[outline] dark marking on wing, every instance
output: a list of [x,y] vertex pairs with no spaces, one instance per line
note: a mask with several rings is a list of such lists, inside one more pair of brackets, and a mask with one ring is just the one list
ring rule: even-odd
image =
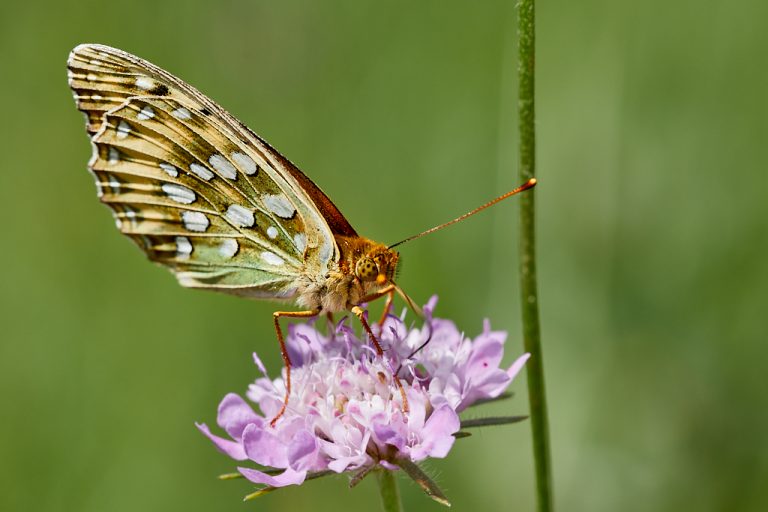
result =
[[169,88],[164,84],[159,84],[149,90],[149,94],[151,95],[160,96],[167,96],[169,93]]

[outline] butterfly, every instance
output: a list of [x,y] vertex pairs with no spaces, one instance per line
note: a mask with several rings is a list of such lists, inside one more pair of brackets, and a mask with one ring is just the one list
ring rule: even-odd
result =
[[[350,311],[358,317],[379,355],[384,354],[359,305],[386,296],[385,314],[396,292],[415,310],[419,310],[394,281],[400,253],[387,246],[359,235],[329,198],[293,164],[250,129],[201,92],[157,66],[121,50],[99,44],[81,44],[68,57],[68,80],[78,109],[84,113],[93,151],[88,167],[95,178],[98,196],[112,211],[118,229],[136,243],[149,259],[171,269],[182,286],[218,291],[251,298],[294,301],[303,311],[275,311],[274,323],[286,369],[286,394],[283,406],[273,422],[283,414],[290,394],[290,363],[279,321],[280,317],[311,317],[324,313]],[[533,184],[527,184],[445,225],[451,224]],[[408,404],[396,374],[392,376],[400,389],[405,410]]]

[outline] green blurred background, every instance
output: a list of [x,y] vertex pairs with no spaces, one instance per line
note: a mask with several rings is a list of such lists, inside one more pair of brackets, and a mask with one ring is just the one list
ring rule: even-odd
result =
[[[108,210],[99,204],[86,166],[91,150],[67,86],[65,61],[71,48],[81,42],[109,43],[152,61],[201,89],[271,142],[321,185],[362,234],[389,243],[459,214],[516,185],[514,1],[350,1],[82,2],[6,2],[0,7],[1,99],[0,201],[2,228],[0,307],[1,335],[0,510],[93,511],[180,510],[347,510],[379,506],[373,480],[349,492],[344,477],[312,482],[243,505],[239,499],[252,488],[244,482],[219,482],[213,477],[235,466],[196,431],[193,421],[214,423],[217,403],[227,391],[243,392],[256,373],[249,354],[257,349],[273,372],[280,364],[270,318],[275,305],[181,289],[168,272],[152,265],[116,231]],[[538,3],[538,240],[541,301],[557,505],[568,511],[765,510],[768,505],[768,411],[766,321],[768,306],[768,66],[768,3],[757,0],[734,3],[564,0]],[[402,286],[419,301],[440,294],[439,315],[453,318],[470,336],[479,333],[484,316],[511,335],[506,361],[521,353],[516,256],[517,205],[513,199],[461,225],[403,247]],[[485,430],[458,443],[448,459],[427,465],[459,510],[532,510],[534,506],[529,424]],[[518,380],[514,400],[472,414],[519,414],[527,411],[524,379]],[[401,481],[407,510],[439,510],[413,484]]]

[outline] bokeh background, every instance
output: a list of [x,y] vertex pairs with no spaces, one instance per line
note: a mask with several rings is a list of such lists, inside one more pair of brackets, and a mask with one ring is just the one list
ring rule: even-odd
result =
[[[460,214],[516,184],[514,1],[188,1],[81,2],[5,2],[0,8],[0,141],[1,277],[0,292],[0,510],[92,511],[181,510],[358,510],[379,505],[373,480],[349,492],[344,477],[311,482],[244,505],[239,499],[252,489],[246,482],[219,482],[213,477],[234,467],[193,428],[194,420],[214,423],[217,403],[227,391],[243,392],[256,373],[249,354],[257,349],[274,372],[280,363],[269,316],[275,305],[181,289],[168,272],[152,265],[115,230],[109,211],[98,203],[86,165],[91,151],[67,86],[65,64],[69,50],[80,42],[102,42],[145,57],[200,88],[270,141],[324,188],[361,233],[388,243]],[[768,503],[768,338],[765,331],[768,308],[768,30],[768,3],[758,0],[738,2],[556,0],[538,5],[538,241],[542,323],[551,416],[556,504],[568,511],[766,510]],[[480,331],[483,317],[511,333],[506,361],[522,353],[516,272],[516,205],[513,199],[463,224],[403,247],[402,286],[419,301],[440,294],[439,314],[453,319],[471,336]],[[529,425],[482,430],[458,444],[447,459],[427,465],[459,510],[532,510],[534,506]],[[519,414],[527,412],[524,378],[513,384],[516,399],[472,414]],[[412,483],[401,480],[407,510],[439,510]]]

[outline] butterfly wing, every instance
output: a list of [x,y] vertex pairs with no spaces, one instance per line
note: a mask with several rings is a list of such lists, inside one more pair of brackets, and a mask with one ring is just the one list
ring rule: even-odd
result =
[[355,232],[324,193],[286,159],[226,111],[197,90],[163,70],[126,52],[105,46],[88,44],[75,47],[68,60],[69,80],[78,108],[84,113],[94,152],[89,167],[95,178],[100,199],[112,209],[118,228],[141,248],[149,258],[173,270],[182,285],[263,298],[290,298],[295,294],[297,279],[302,275],[323,276],[340,254],[332,233]]

